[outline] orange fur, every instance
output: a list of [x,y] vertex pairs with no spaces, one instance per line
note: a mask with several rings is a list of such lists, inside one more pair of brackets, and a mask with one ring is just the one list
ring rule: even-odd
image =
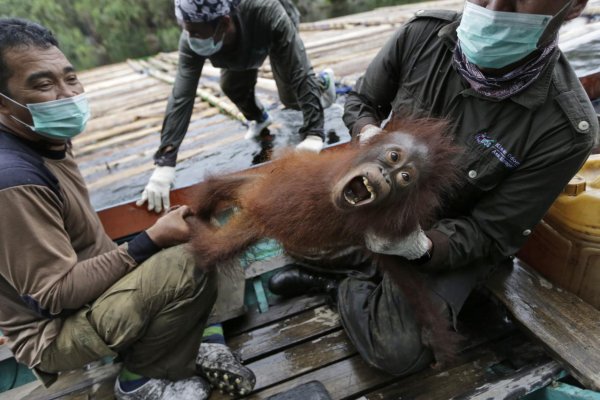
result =
[[[370,150],[385,146],[393,137],[388,134],[380,134],[364,145],[353,144],[319,154],[289,151],[260,170],[209,178],[198,187],[194,209],[199,220],[195,224],[192,246],[197,254],[201,267],[207,268],[234,255],[262,237],[274,238],[296,254],[318,250],[337,249],[364,244],[364,231],[370,227],[383,236],[400,237],[409,233],[419,224],[426,227],[439,203],[442,192],[447,191],[455,176],[452,162],[457,151],[443,134],[449,127],[441,120],[409,120],[391,125],[394,130],[413,134],[428,150],[428,157],[417,165],[419,175],[416,183],[410,187],[399,189],[382,203],[375,206],[348,211],[337,208],[331,200],[332,189],[336,182],[353,167],[369,160]],[[225,226],[218,228],[206,224],[219,208],[236,205],[239,210]],[[245,232],[239,232],[242,226]]]
[[[409,120],[394,120],[386,127],[388,132],[376,136],[364,144],[355,143],[318,154],[290,151],[258,170],[209,178],[199,186],[194,207],[197,218],[193,225],[192,245],[200,267],[207,268],[236,255],[261,238],[268,237],[278,240],[287,250],[297,254],[313,254],[317,251],[333,251],[353,246],[364,246],[364,233],[368,229],[387,237],[401,237],[413,231],[419,223],[424,228],[431,222],[443,196],[456,180],[454,161],[457,151],[445,133],[449,128],[446,122],[432,119]],[[413,161],[417,172],[416,182],[406,187],[396,187],[388,197],[376,205],[347,210],[338,208],[332,200],[333,188],[348,172],[372,161],[389,145],[400,138],[394,132],[409,133],[416,141],[419,149],[425,149],[426,157],[416,157]],[[417,320],[428,334],[423,335],[425,344],[431,347],[439,364],[448,361],[457,342],[457,336],[451,332],[449,322],[432,303],[420,274],[409,267],[400,267],[394,257],[377,255],[376,261],[382,270],[388,271],[393,281],[403,289],[416,312]],[[219,227],[210,221],[218,210],[233,206],[239,209],[224,226]],[[417,151],[417,147],[407,146],[406,152]]]

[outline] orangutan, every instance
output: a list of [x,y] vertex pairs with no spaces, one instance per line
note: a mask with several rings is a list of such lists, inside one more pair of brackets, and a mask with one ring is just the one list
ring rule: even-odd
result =
[[[322,254],[355,246],[364,246],[364,234],[367,229],[387,237],[401,237],[413,231],[418,224],[427,225],[439,203],[441,194],[449,189],[455,177],[454,159],[457,152],[450,139],[443,134],[448,130],[447,123],[441,120],[421,119],[417,120],[398,120],[388,125],[387,131],[372,138],[366,143],[355,143],[318,154],[306,152],[289,151],[260,169],[209,178],[199,186],[195,195],[195,209],[198,220],[195,224],[192,245],[201,267],[206,268],[237,254],[262,237],[276,238],[291,253],[305,255]],[[216,211],[229,207],[236,207],[237,211],[224,226],[218,227],[210,222]]]
[[[442,196],[456,180],[454,161],[458,152],[445,134],[449,128],[447,122],[430,119],[391,121],[384,132],[363,143],[356,142],[318,154],[305,152],[289,151],[260,169],[209,178],[198,187],[191,245],[200,267],[206,269],[236,255],[261,238],[268,237],[278,240],[286,250],[296,256],[325,256],[352,247],[362,247],[366,252],[364,235],[367,229],[385,237],[402,237],[414,231],[418,225],[428,226]],[[451,359],[458,340],[448,321],[432,303],[420,272],[393,256],[376,255],[374,260],[408,296],[423,331],[423,343],[432,348],[439,366]],[[232,207],[237,210],[223,226],[214,223],[217,211]]]

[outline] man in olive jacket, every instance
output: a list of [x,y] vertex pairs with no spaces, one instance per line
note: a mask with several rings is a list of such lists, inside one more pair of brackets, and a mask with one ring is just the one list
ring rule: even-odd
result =
[[[401,239],[367,236],[366,244],[373,252],[396,255],[399,263],[407,263],[425,274],[431,297],[454,321],[470,292],[494,268],[504,263],[514,255],[564,187],[586,160],[598,135],[597,117],[573,70],[557,46],[559,28],[562,22],[579,16],[587,0],[538,0],[529,2],[468,0],[462,15],[447,11],[422,11],[396,32],[374,59],[347,99],[344,120],[354,138],[363,143],[379,133],[382,122],[393,112],[424,117],[446,118],[452,122],[454,142],[465,149],[457,164],[462,178],[457,194],[444,203],[437,222]],[[422,344],[421,331],[405,294],[385,274],[381,277],[348,277],[340,283],[337,294],[338,306],[346,331],[364,359],[374,366],[396,375],[411,373],[432,363],[432,352]],[[309,272],[295,269],[283,272],[272,279],[274,290],[285,293],[291,284],[326,287],[330,282]]]

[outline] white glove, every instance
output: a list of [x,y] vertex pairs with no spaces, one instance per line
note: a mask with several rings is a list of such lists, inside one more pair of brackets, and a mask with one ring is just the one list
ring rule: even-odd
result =
[[154,171],[150,178],[148,183],[143,191],[140,200],[136,201],[136,205],[141,206],[148,200],[148,210],[150,211],[154,210],[155,212],[160,213],[164,207],[166,211],[170,206],[169,194],[171,186],[175,179],[175,167],[165,166],[156,166]]
[[369,124],[364,126],[358,136],[359,142],[359,143],[363,143],[382,132],[382,129],[374,125]]
[[404,238],[398,239],[392,239],[379,236],[368,230],[365,236],[365,243],[368,249],[376,253],[401,256],[409,260],[414,260],[423,256],[430,248],[430,241],[421,228],[419,226],[417,229]]
[[296,146],[296,150],[301,151],[309,151],[313,152],[318,153],[322,150],[324,144],[322,138],[316,135],[307,135],[305,139]]

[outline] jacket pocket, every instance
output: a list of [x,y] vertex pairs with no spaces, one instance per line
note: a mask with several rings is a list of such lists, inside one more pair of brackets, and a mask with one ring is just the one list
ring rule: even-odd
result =
[[487,146],[474,140],[467,143],[465,155],[465,160],[463,164],[463,173],[467,182],[476,188],[484,192],[492,190],[505,179],[511,172],[514,161],[506,158],[511,156],[503,153],[502,150],[492,145]]

